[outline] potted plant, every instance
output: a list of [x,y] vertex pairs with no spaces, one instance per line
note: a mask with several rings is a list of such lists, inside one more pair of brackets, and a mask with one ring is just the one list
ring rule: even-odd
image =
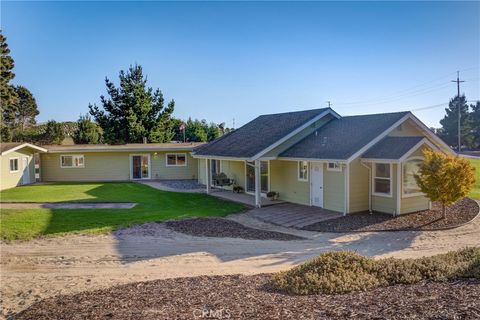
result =
[[278,193],[274,191],[271,191],[267,193],[267,196],[271,201],[276,200],[277,200],[279,195]]

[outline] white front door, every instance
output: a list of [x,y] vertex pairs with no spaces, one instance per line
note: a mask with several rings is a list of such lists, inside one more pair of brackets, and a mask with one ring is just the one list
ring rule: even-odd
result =
[[23,164],[22,169],[23,167],[22,180],[22,185],[25,185],[30,183],[30,178],[29,161],[29,157],[23,157]]
[[314,206],[323,207],[323,163],[317,162],[311,162],[310,169],[311,167],[311,204]]

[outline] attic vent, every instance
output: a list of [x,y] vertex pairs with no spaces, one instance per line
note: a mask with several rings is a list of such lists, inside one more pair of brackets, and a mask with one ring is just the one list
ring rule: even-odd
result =
[[323,137],[322,140],[321,145],[324,146],[327,144],[327,137]]

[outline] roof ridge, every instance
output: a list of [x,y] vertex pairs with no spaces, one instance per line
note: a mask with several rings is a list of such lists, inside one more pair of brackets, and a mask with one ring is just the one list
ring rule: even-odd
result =
[[273,113],[266,114],[262,114],[256,117],[255,119],[260,117],[267,116],[279,115],[292,114],[298,113],[309,112],[315,111],[322,112],[328,109],[332,109],[329,107],[326,107],[322,108],[318,108],[302,110],[285,112]]
[[368,114],[358,115],[342,116],[342,118],[346,118],[363,117],[369,116],[386,115],[405,114],[412,113],[409,111],[398,111],[396,112],[374,113]]

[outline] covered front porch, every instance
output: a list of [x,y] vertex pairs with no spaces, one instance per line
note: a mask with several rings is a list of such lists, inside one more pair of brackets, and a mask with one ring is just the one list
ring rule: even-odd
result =
[[[229,190],[218,189],[213,187],[210,191],[209,195],[219,198],[227,200],[244,204],[248,206],[254,207],[258,207],[255,196],[251,194],[247,193],[235,193]],[[278,200],[271,200],[265,197],[260,197],[260,202],[261,200],[260,206],[262,207],[271,206],[277,204],[284,203],[284,201]]]

